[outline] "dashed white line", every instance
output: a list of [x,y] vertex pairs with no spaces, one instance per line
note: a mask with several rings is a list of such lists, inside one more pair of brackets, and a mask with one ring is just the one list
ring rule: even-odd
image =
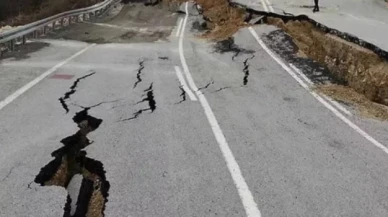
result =
[[179,37],[183,22],[183,19],[180,19],[179,21],[178,28],[176,32],[176,37]]
[[371,142],[374,145],[382,150],[387,154],[388,154],[388,148],[383,145],[355,124],[350,120],[347,118],[340,112],[316,93],[310,90],[307,84],[302,81],[291,69],[270,50],[260,38],[252,27],[249,27],[248,29],[256,40],[265,51],[289,74],[305,89],[315,98],[327,108],[336,116],[362,136],[367,140]]
[[236,187],[245,210],[248,217],[261,217],[261,214],[255,202],[251,192],[248,187],[242,174],[239,166],[228,144],[222,131],[210,106],[206,98],[200,90],[199,91],[193,80],[185,59],[183,51],[183,42],[185,27],[187,23],[188,15],[188,5],[186,2],[186,14],[181,32],[179,43],[179,50],[181,62],[186,76],[188,80],[190,86],[195,92],[210,124],[211,128],[220,148],[226,162],[229,171]]
[[0,110],[13,101],[17,98],[35,85],[49,75],[54,72],[61,67],[66,64],[70,61],[83,53],[92,47],[96,45],[97,44],[91,44],[85,48],[70,57],[54,66],[24,86],[19,89],[15,92],[0,102]]
[[180,82],[182,86],[182,87],[188,95],[191,100],[193,101],[197,101],[197,99],[193,92],[189,89],[183,76],[181,70],[179,66],[175,66],[176,76],[177,74],[178,79]]

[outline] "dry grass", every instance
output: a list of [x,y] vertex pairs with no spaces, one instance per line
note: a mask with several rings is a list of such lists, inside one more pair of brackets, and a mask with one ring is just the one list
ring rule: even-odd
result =
[[388,120],[388,107],[380,104],[375,103],[371,101],[363,95],[358,93],[354,90],[352,88],[339,85],[322,85],[315,88],[317,91],[322,93],[336,100],[351,104],[356,108],[359,114],[365,117],[369,118],[373,118],[384,121]]
[[[228,38],[238,31],[242,27],[246,26],[246,23],[244,23],[244,16],[245,12],[244,9],[237,8],[231,7],[228,0],[195,0],[202,8],[204,12],[203,14],[209,21],[208,26],[212,29],[201,36],[213,40],[224,40]],[[167,2],[184,2],[187,0],[167,0]]]
[[68,167],[68,163],[66,157],[63,157],[62,160],[61,164],[58,169],[54,175],[50,180],[45,183],[46,186],[52,186],[52,185],[56,186],[60,186],[64,187],[65,186],[68,179],[68,172],[69,168]]
[[105,203],[105,199],[102,194],[100,190],[99,189],[94,191],[89,202],[88,209],[86,216],[87,217],[103,217],[103,208]]
[[41,4],[39,8],[34,11],[26,9],[26,11],[19,14],[19,15],[11,17],[0,23],[0,27],[8,25],[15,26],[24,25],[38,20],[46,18],[65,11],[86,7],[98,3],[104,0],[46,0]]
[[388,63],[373,52],[353,43],[349,42],[330,34],[325,34],[310,23],[306,21],[291,21],[284,23],[280,18],[268,18],[268,23],[275,25],[286,31],[292,37],[294,42],[300,49],[305,54],[310,58],[315,60],[328,67],[335,77],[348,83],[350,87],[359,93],[365,95],[369,100],[386,105],[388,105]]

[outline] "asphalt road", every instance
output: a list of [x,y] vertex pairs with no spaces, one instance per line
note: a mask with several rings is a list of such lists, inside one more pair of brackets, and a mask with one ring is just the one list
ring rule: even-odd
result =
[[388,4],[383,0],[323,0],[319,1],[320,11],[319,13],[313,13],[314,0],[233,0],[230,2],[234,2],[248,6],[257,10],[273,12],[281,14],[285,13],[297,15],[303,14],[327,26],[340,31],[346,32],[370,43],[372,43],[385,50],[388,51],[388,43],[385,39],[388,34]]
[[[304,88],[301,76],[296,79],[275,59],[271,57],[254,36],[262,37],[277,29],[267,26],[241,29],[234,37],[234,44],[240,52],[235,52],[198,37],[199,32],[192,26],[200,17],[165,13],[163,18],[147,22],[146,29],[128,29],[134,27],[124,21],[134,16],[133,8],[124,7],[119,17],[99,22],[112,31],[100,36],[101,25],[81,24],[30,44],[29,50],[21,50],[16,56],[1,60],[0,65],[0,93],[0,105],[5,105],[0,111],[0,216],[63,216],[67,193],[65,188],[35,184],[34,180],[40,170],[52,160],[51,153],[61,147],[60,140],[75,133],[78,129],[72,118],[85,107],[89,107],[89,115],[102,120],[101,125],[87,137],[94,142],[86,148],[87,157],[102,162],[110,188],[104,216],[253,216],[357,216],[380,217],[388,216],[388,148],[387,123],[344,114],[331,104],[325,104]],[[43,73],[49,74],[35,85],[19,95],[12,94]],[[129,31],[147,34],[143,41],[136,35],[119,41]],[[63,106],[58,99],[73,90]],[[84,28],[89,32],[85,39]],[[97,36],[105,40],[94,40]],[[10,96],[16,96],[9,102]]]

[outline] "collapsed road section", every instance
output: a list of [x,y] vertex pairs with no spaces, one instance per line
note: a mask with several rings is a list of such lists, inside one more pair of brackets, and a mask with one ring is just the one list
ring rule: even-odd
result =
[[[244,27],[261,23],[274,26],[278,28],[291,38],[292,42],[296,45],[296,50],[295,54],[313,63],[320,68],[325,68],[324,72],[334,84],[340,85],[354,90],[354,94],[362,95],[371,104],[375,103],[385,107],[383,112],[388,112],[387,108],[388,102],[388,52],[383,50],[376,46],[347,33],[342,32],[319,23],[304,15],[298,16],[294,16],[291,14],[283,15],[254,10],[235,3],[231,3],[227,0],[214,0],[210,1],[198,0],[195,2],[200,5],[202,11],[203,19],[209,29],[201,36],[218,41],[225,41],[241,28]],[[231,47],[228,49],[235,53],[233,60],[239,55],[239,50]],[[352,100],[342,99],[350,103],[355,103]]]
[[[65,206],[64,217],[103,217],[109,189],[110,185],[106,178],[103,164],[99,161],[86,157],[87,153],[84,149],[93,143],[86,137],[89,133],[97,129],[101,124],[103,120],[90,116],[88,113],[89,107],[77,113],[72,119],[78,125],[79,130],[74,134],[61,140],[61,142],[64,146],[56,150],[51,155],[55,158],[45,166],[44,166],[36,177],[35,182],[43,186],[60,186],[68,189],[68,198]],[[78,174],[81,175],[80,184],[79,188],[69,190],[69,184],[75,180]],[[73,197],[70,195],[78,195],[78,197]],[[76,192],[71,192],[75,190]]]

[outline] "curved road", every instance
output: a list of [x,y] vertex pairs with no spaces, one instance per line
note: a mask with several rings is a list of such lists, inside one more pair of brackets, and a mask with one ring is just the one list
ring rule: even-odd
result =
[[[388,216],[388,145],[387,123],[365,119],[354,114],[346,114],[330,102],[311,93],[308,81],[261,44],[261,37],[275,30],[275,27],[261,26],[241,29],[234,37],[234,45],[238,52],[197,37],[199,33],[195,27],[199,16],[160,14],[159,19],[145,21],[149,26],[141,25],[144,8],[140,12],[126,4],[118,17],[94,23],[82,23],[41,40],[32,42],[15,56],[1,60],[0,65],[0,104],[5,106],[0,110],[0,216],[63,216],[67,193],[64,188],[40,186],[33,181],[43,166],[52,160],[51,153],[63,145],[59,141],[79,130],[71,118],[87,106],[89,115],[103,120],[101,125],[87,137],[94,142],[86,148],[87,156],[102,163],[110,186],[105,216],[277,216],[357,216],[380,217]],[[25,88],[22,94],[13,94],[18,88]],[[65,105],[58,100],[67,94]],[[30,81],[36,81],[32,87],[24,86]],[[131,23],[135,16],[140,24]]]

